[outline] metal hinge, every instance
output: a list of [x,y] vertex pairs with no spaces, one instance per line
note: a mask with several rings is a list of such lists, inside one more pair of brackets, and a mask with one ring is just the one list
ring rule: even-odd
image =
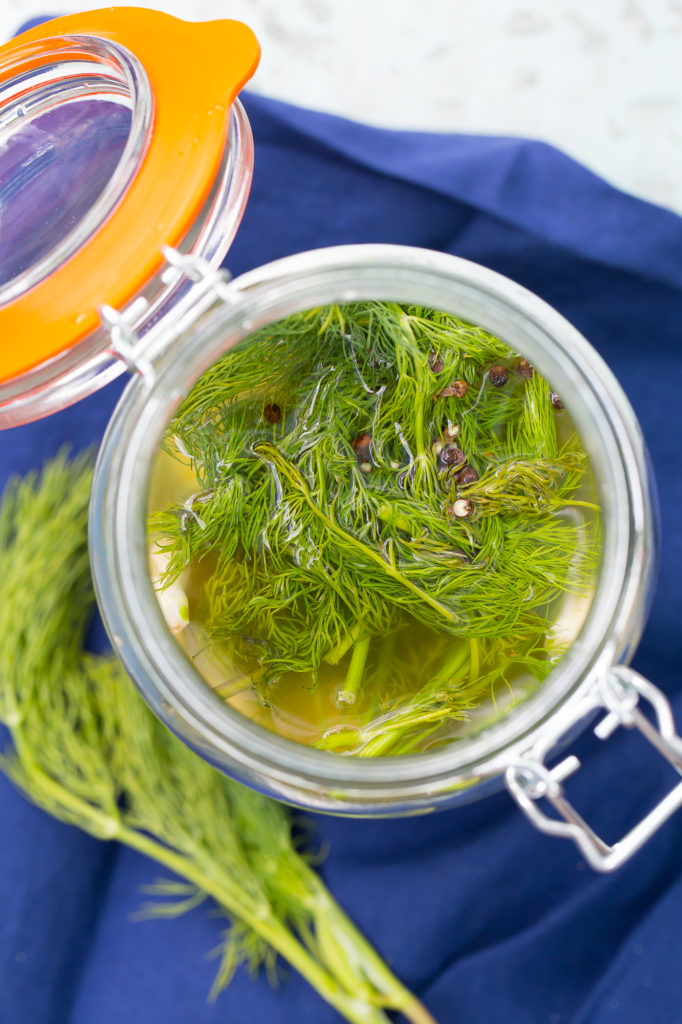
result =
[[162,272],[162,281],[168,285],[173,285],[183,278],[187,278],[199,286],[194,292],[195,296],[201,295],[207,292],[212,292],[216,297],[228,301],[232,298],[232,293],[227,287],[231,279],[231,273],[224,268],[215,268],[203,258],[190,254],[184,254],[170,246],[163,246],[161,250],[169,266]]
[[[616,844],[609,845],[594,832],[565,797],[562,782],[580,767],[580,760],[572,754],[550,770],[544,763],[552,747],[559,741],[554,737],[550,742],[542,741],[506,769],[505,780],[510,793],[533,824],[542,832],[573,839],[592,868],[601,872],[612,871],[629,859],[644,843],[682,804],[682,781],[661,802]],[[638,730],[682,776],[682,741],[677,734],[669,702],[660,690],[642,676],[626,666],[617,666],[584,698],[575,705],[570,722],[566,722],[566,733],[590,712],[600,708],[607,712],[594,729],[595,735],[602,740],[608,739],[619,726]],[[543,797],[559,813],[560,820],[545,814],[537,804]],[[654,721],[645,716],[639,705],[642,697],[653,707]]]
[[[179,332],[188,320],[197,316],[217,299],[230,302],[234,297],[234,293],[228,286],[232,276],[227,270],[213,267],[203,258],[190,254],[184,254],[169,246],[164,246],[162,252],[168,264],[161,274],[161,280],[170,292],[185,280],[191,281],[193,285],[191,292],[179,299],[173,309],[173,324]],[[123,312],[107,305],[101,306],[99,312],[103,327],[108,331],[110,340],[107,351],[126,364],[129,370],[139,374],[148,387],[152,386],[157,376],[148,352],[154,350],[155,344],[149,344],[156,326],[147,330],[144,321],[144,314],[149,311],[152,318],[154,314],[149,301],[141,295],[128,305]],[[170,326],[165,323],[158,328],[167,334]]]
[[107,351],[126,364],[130,371],[139,373],[147,386],[151,387],[157,377],[151,363],[145,356],[140,347],[140,337],[133,325],[137,323],[149,304],[146,299],[140,297],[132,302],[125,311],[121,312],[110,306],[101,306],[99,312],[103,326],[108,329],[110,340]]

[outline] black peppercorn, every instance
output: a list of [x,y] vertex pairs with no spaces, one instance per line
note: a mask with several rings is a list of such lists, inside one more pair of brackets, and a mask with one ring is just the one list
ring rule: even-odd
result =
[[263,414],[266,421],[272,424],[280,423],[282,416],[281,408],[275,403],[269,403],[264,408]]
[[413,482],[415,474],[415,467],[413,466],[405,470],[398,475],[397,482],[400,488],[404,490],[407,486]]
[[432,371],[436,374],[440,373],[444,367],[444,363],[442,358],[435,352],[431,351],[429,355],[429,365]]
[[437,397],[456,397],[460,398],[465,396],[469,390],[469,386],[467,382],[461,379],[455,379],[452,383],[441,390]]
[[467,466],[459,472],[455,478],[458,486],[466,486],[478,480],[478,475],[475,469],[471,466]]
[[441,462],[444,466],[456,468],[463,465],[466,461],[466,457],[463,451],[458,447],[454,445],[447,445],[441,450],[440,457]]
[[364,433],[355,438],[355,440],[351,443],[359,462],[364,463],[369,462],[371,457],[371,449],[372,435],[368,433]]

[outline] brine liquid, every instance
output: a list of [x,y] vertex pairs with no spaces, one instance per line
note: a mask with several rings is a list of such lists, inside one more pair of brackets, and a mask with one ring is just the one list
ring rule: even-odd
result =
[[[265,701],[254,684],[259,678],[258,663],[235,665],[225,647],[208,639],[202,624],[204,613],[204,589],[213,567],[210,559],[188,566],[178,584],[164,591],[157,582],[165,564],[155,553],[155,540],[150,537],[150,569],[164,615],[184,651],[207,682],[231,706],[257,724],[293,741],[341,753],[381,755],[384,743],[382,725],[400,723],[419,702],[419,691],[447,662],[462,660],[462,684],[471,688],[471,706],[457,718],[436,714],[419,721],[417,738],[414,727],[406,729],[404,752],[424,751],[461,736],[469,735],[500,717],[508,709],[538,687],[538,681],[524,666],[515,663],[513,648],[503,652],[504,663],[498,671],[481,672],[477,640],[457,640],[415,622],[384,638],[373,638],[362,673],[372,680],[372,687],[359,686],[351,701],[344,693],[352,653],[350,649],[335,665],[321,664],[314,684],[310,676],[291,672],[282,674]],[[593,588],[584,588],[580,594],[558,593],[551,607],[543,609],[546,619],[545,649],[548,667],[558,662],[581,629],[591,603]],[[152,512],[174,503],[182,507],[200,488],[188,461],[160,452],[155,466],[148,503]],[[589,512],[577,513],[584,521],[585,535],[596,529],[595,515]],[[579,492],[580,497],[594,500],[594,488],[589,478]],[[401,754],[400,743],[391,740],[389,754]],[[178,600],[187,602],[178,615]]]

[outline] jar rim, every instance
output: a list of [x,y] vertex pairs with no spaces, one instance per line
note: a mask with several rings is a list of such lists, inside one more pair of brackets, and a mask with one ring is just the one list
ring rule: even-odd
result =
[[[115,647],[145,699],[173,731],[222,770],[289,802],[341,814],[402,814],[460,798],[479,779],[499,774],[522,748],[526,748],[564,705],[634,649],[643,625],[643,604],[653,571],[654,527],[645,445],[634,412],[610,369],[580,333],[545,301],[495,271],[454,256],[405,246],[360,245],[313,251],[287,257],[237,278],[211,313],[178,337],[156,339],[154,366],[156,380],[149,390],[140,380],[131,381],[116,409],[102,444],[93,482],[90,535],[92,568],[100,607]],[[350,302],[362,299],[405,301],[448,310],[491,331],[529,359],[560,390],[591,458],[603,511],[602,566],[591,606],[577,640],[537,690],[491,725],[477,733],[424,753],[380,758],[353,758],[300,745],[256,726],[222,701],[205,683],[165,626],[146,566],[146,492],[151,466],[170,417],[188,389],[212,362],[252,331],[287,314],[331,302]]]

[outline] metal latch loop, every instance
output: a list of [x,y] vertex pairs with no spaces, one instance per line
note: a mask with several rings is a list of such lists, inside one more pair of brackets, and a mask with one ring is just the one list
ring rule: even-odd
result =
[[[544,763],[550,747],[556,745],[561,737],[554,737],[552,741],[539,743],[506,769],[505,780],[510,793],[533,824],[544,833],[573,839],[592,868],[601,872],[611,872],[632,856],[644,843],[682,804],[682,781],[622,839],[610,846],[596,834],[564,796],[563,781],[581,766],[579,759],[571,755],[550,770]],[[573,714],[564,731],[568,731],[591,711],[602,707],[607,713],[594,728],[595,735],[602,740],[608,739],[619,726],[639,731],[682,776],[682,741],[677,734],[669,702],[662,692],[649,681],[627,666],[617,666],[581,701],[576,703]],[[538,801],[545,798],[559,814],[559,818],[550,817],[539,808]],[[640,704],[642,698],[650,704],[654,713],[653,721],[642,712]]]
[[102,324],[109,331],[110,341],[107,351],[125,363],[129,370],[139,373],[147,386],[151,387],[155,380],[155,372],[149,360],[145,358],[139,347],[140,339],[133,326],[148,306],[147,299],[140,297],[131,303],[124,314],[110,306],[101,306],[99,312]]
[[194,322],[218,300],[222,302],[234,302],[236,297],[236,290],[228,286],[232,275],[223,268],[215,268],[206,260],[191,253],[186,254],[166,245],[162,250],[167,265],[161,274],[162,283],[172,291],[182,290],[185,284],[190,283],[190,287],[174,301],[172,323],[167,323],[168,318],[165,314],[160,316],[157,323],[145,324],[142,320],[146,313],[148,319],[157,312],[146,297],[138,296],[122,312],[108,305],[100,307],[99,313],[103,328],[108,332],[110,340],[106,351],[124,363],[130,371],[139,374],[148,389],[155,383],[154,357],[175,337]]
[[227,286],[231,279],[231,274],[225,267],[214,268],[207,260],[193,254],[182,253],[170,246],[163,246],[162,252],[169,266],[163,271],[162,280],[167,284],[175,284],[179,279],[186,278],[199,286],[194,292],[195,296],[211,292],[224,301],[230,301],[233,297],[233,293]]

